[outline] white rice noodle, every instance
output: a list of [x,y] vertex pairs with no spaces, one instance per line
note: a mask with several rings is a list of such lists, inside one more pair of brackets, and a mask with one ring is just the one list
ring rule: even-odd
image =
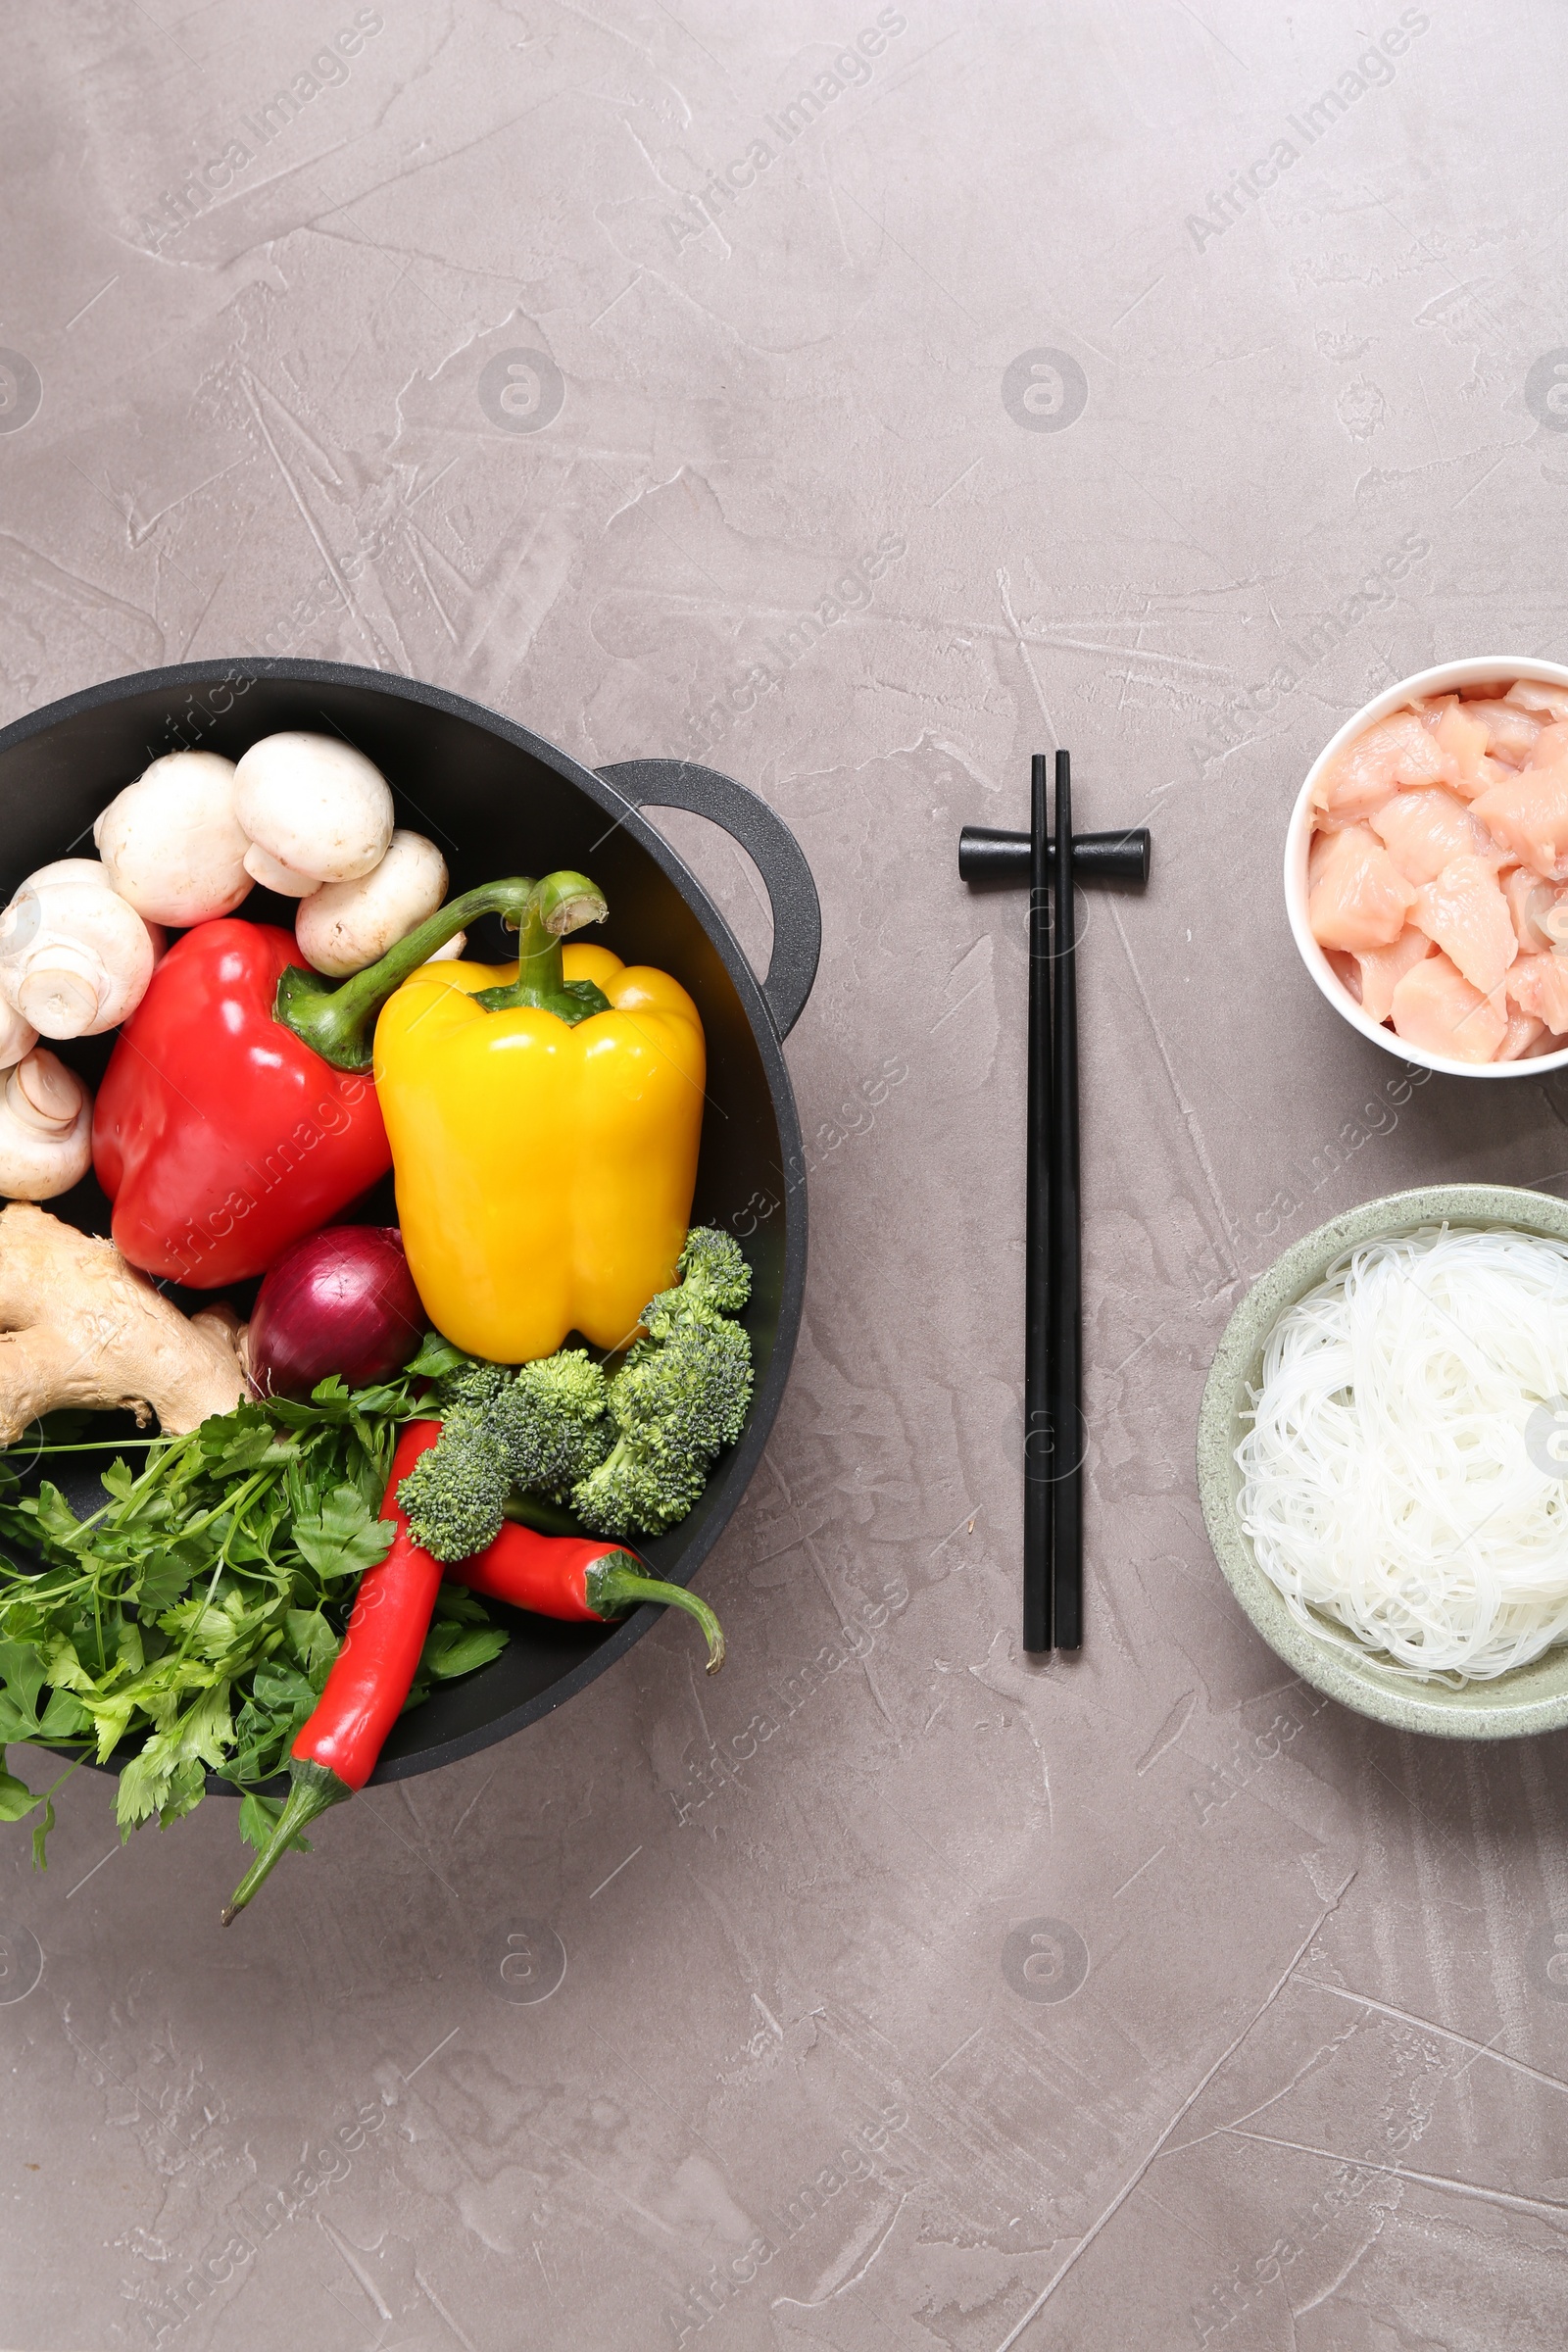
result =
[[1250,1433],[1236,1451],[1244,1481],[1239,1509],[1258,1561],[1299,1622],[1321,1635],[1320,1611],[1410,1676],[1455,1684],[1495,1679],[1568,1639],[1568,1458],[1557,1476],[1541,1440],[1540,1408],[1568,1396],[1568,1246],[1513,1231],[1443,1228],[1356,1248],[1279,1321],[1268,1342]]

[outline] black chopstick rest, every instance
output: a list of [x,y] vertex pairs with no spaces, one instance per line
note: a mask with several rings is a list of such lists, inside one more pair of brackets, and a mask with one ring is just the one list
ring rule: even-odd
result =
[[[1021,885],[1031,881],[1031,834],[968,825],[960,831],[958,860],[960,878],[972,884]],[[1118,833],[1101,832],[1074,836],[1074,867],[1079,883],[1117,882],[1139,885],[1148,882],[1152,859],[1152,836],[1146,827]],[[1054,871],[1055,842],[1048,841],[1047,858],[1050,870]]]

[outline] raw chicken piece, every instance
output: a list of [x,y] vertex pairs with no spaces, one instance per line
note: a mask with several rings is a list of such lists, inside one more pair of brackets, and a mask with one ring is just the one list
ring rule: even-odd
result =
[[1504,994],[1507,1006],[1540,1014],[1542,971],[1545,958],[1542,953],[1520,955],[1505,976]]
[[1471,986],[1446,955],[1439,953],[1415,964],[1396,985],[1391,1011],[1396,1032],[1405,1042],[1449,1058],[1477,1064],[1494,1060],[1507,1034],[1507,1017],[1499,1004]]
[[1522,767],[1530,756],[1542,726],[1542,720],[1505,699],[1468,702],[1463,709],[1468,719],[1481,721],[1486,727],[1488,738],[1487,750],[1493,759],[1513,768]]
[[[1568,757],[1556,764],[1537,764],[1533,756],[1531,766],[1504,783],[1493,786],[1472,803],[1472,811],[1510,855],[1547,881],[1568,881]],[[1556,733],[1556,728],[1543,730],[1541,741]]]
[[1308,914],[1312,934],[1321,946],[1358,952],[1396,941],[1417,895],[1372,832],[1362,824],[1334,834],[1318,867],[1318,877],[1309,894]]
[[1472,802],[1484,792],[1510,781],[1519,770],[1489,755],[1480,760],[1474,791],[1465,788]]
[[1381,838],[1404,878],[1417,885],[1433,881],[1451,858],[1463,855],[1481,857],[1495,865],[1498,858],[1488,832],[1457,794],[1439,786],[1397,792],[1369,817],[1370,828]]
[[1457,788],[1468,800],[1486,788],[1488,782],[1483,763],[1492,747],[1488,725],[1475,714],[1475,707],[1456,704],[1444,711],[1433,731],[1441,748],[1454,760],[1457,778]]
[[1517,1011],[1510,1011],[1503,1043],[1494,1058],[1499,1061],[1513,1060],[1526,1056],[1539,1040],[1550,1037],[1544,1022],[1535,1016]]
[[1433,953],[1433,944],[1423,930],[1409,924],[1391,945],[1362,952],[1355,959],[1359,986],[1351,990],[1364,1009],[1374,1021],[1382,1022],[1388,1018],[1397,983],[1414,964]]
[[1500,884],[1512,914],[1522,955],[1540,954],[1554,948],[1568,952],[1568,889],[1544,881],[1528,866],[1513,866],[1500,876]]
[[1542,1019],[1553,1033],[1568,1032],[1568,958],[1549,953],[1520,956],[1505,979],[1505,1001],[1519,1011]]
[[1529,770],[1555,768],[1568,762],[1568,723],[1551,721],[1542,727],[1531,750],[1526,765]]
[[1533,1058],[1543,1055],[1556,1054],[1568,1049],[1568,1036],[1554,1034],[1548,1029],[1543,1028],[1539,1036],[1526,1048],[1521,1058]]
[[1318,780],[1313,796],[1314,804],[1331,825],[1352,823],[1372,813],[1397,787],[1457,782],[1457,764],[1413,710],[1403,710],[1390,714],[1351,742]]
[[1337,978],[1355,1003],[1360,1004],[1362,1000],[1361,968],[1359,959],[1354,956],[1340,950],[1325,950],[1326,959]]
[[1568,692],[1559,687],[1526,679],[1516,681],[1510,685],[1502,699],[1509,704],[1553,720],[1568,720]]
[[1309,846],[1308,870],[1308,890],[1315,888],[1333,844],[1337,836],[1336,832],[1314,829]]
[[1467,854],[1450,858],[1436,879],[1417,891],[1414,921],[1438,945],[1472,985],[1486,995],[1498,989],[1519,949],[1511,913],[1491,861]]
[[1549,902],[1544,908],[1538,906],[1532,908],[1532,919],[1544,937],[1546,948],[1560,958],[1568,957],[1568,889],[1544,887],[1549,893]]

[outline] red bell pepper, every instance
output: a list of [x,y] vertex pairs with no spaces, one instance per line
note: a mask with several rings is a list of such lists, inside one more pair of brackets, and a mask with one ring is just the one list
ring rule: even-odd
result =
[[391,1153],[371,1076],[373,1027],[382,1004],[417,965],[485,913],[497,913],[514,931],[526,917],[536,885],[516,876],[478,887],[455,899],[396,943],[379,960],[333,988],[306,965],[290,933],[229,916],[194,926],[169,950],[116,1046],[96,1102],[93,1137],[95,1174],[114,1204],[113,1239],[131,1264],[197,1289],[217,1288],[266,1271],[288,1244],[326,1222],[390,1167]]
[[278,927],[222,917],[193,927],[170,950],[117,1042],[96,1101],[93,1129],[94,1171],[114,1206],[113,1239],[132,1265],[200,1290],[218,1288],[265,1271],[288,1244],[329,1220],[389,1168],[392,1157],[371,1077],[333,1067],[272,1013],[283,972],[306,968],[292,936]]

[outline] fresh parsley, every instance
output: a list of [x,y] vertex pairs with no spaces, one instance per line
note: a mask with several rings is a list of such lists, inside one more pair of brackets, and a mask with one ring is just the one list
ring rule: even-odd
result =
[[[101,1475],[106,1502],[81,1519],[48,1479],[26,1493],[23,1480],[41,1455],[72,1449],[82,1416],[56,1416],[0,1458],[0,1538],[31,1558],[22,1567],[0,1554],[0,1823],[40,1815],[33,1832],[34,1862],[43,1867],[57,1783],[37,1793],[5,1769],[4,1743],[27,1740],[75,1756],[122,1757],[116,1807],[122,1838],[154,1815],[164,1827],[200,1803],[211,1772],[241,1789],[240,1834],[251,1845],[265,1844],[279,1808],[257,1788],[283,1767],[294,1736],[314,1708],[338,1648],[361,1575],[385,1557],[396,1529],[378,1514],[401,1423],[426,1409],[413,1390],[464,1358],[433,1336],[406,1371],[378,1387],[350,1392],[336,1376],[319,1384],[309,1401],[246,1402],[182,1437],[150,1441],[139,1468],[117,1456]],[[434,1682],[472,1672],[498,1654],[509,1639],[468,1592],[444,1584],[408,1705],[420,1704]]]

